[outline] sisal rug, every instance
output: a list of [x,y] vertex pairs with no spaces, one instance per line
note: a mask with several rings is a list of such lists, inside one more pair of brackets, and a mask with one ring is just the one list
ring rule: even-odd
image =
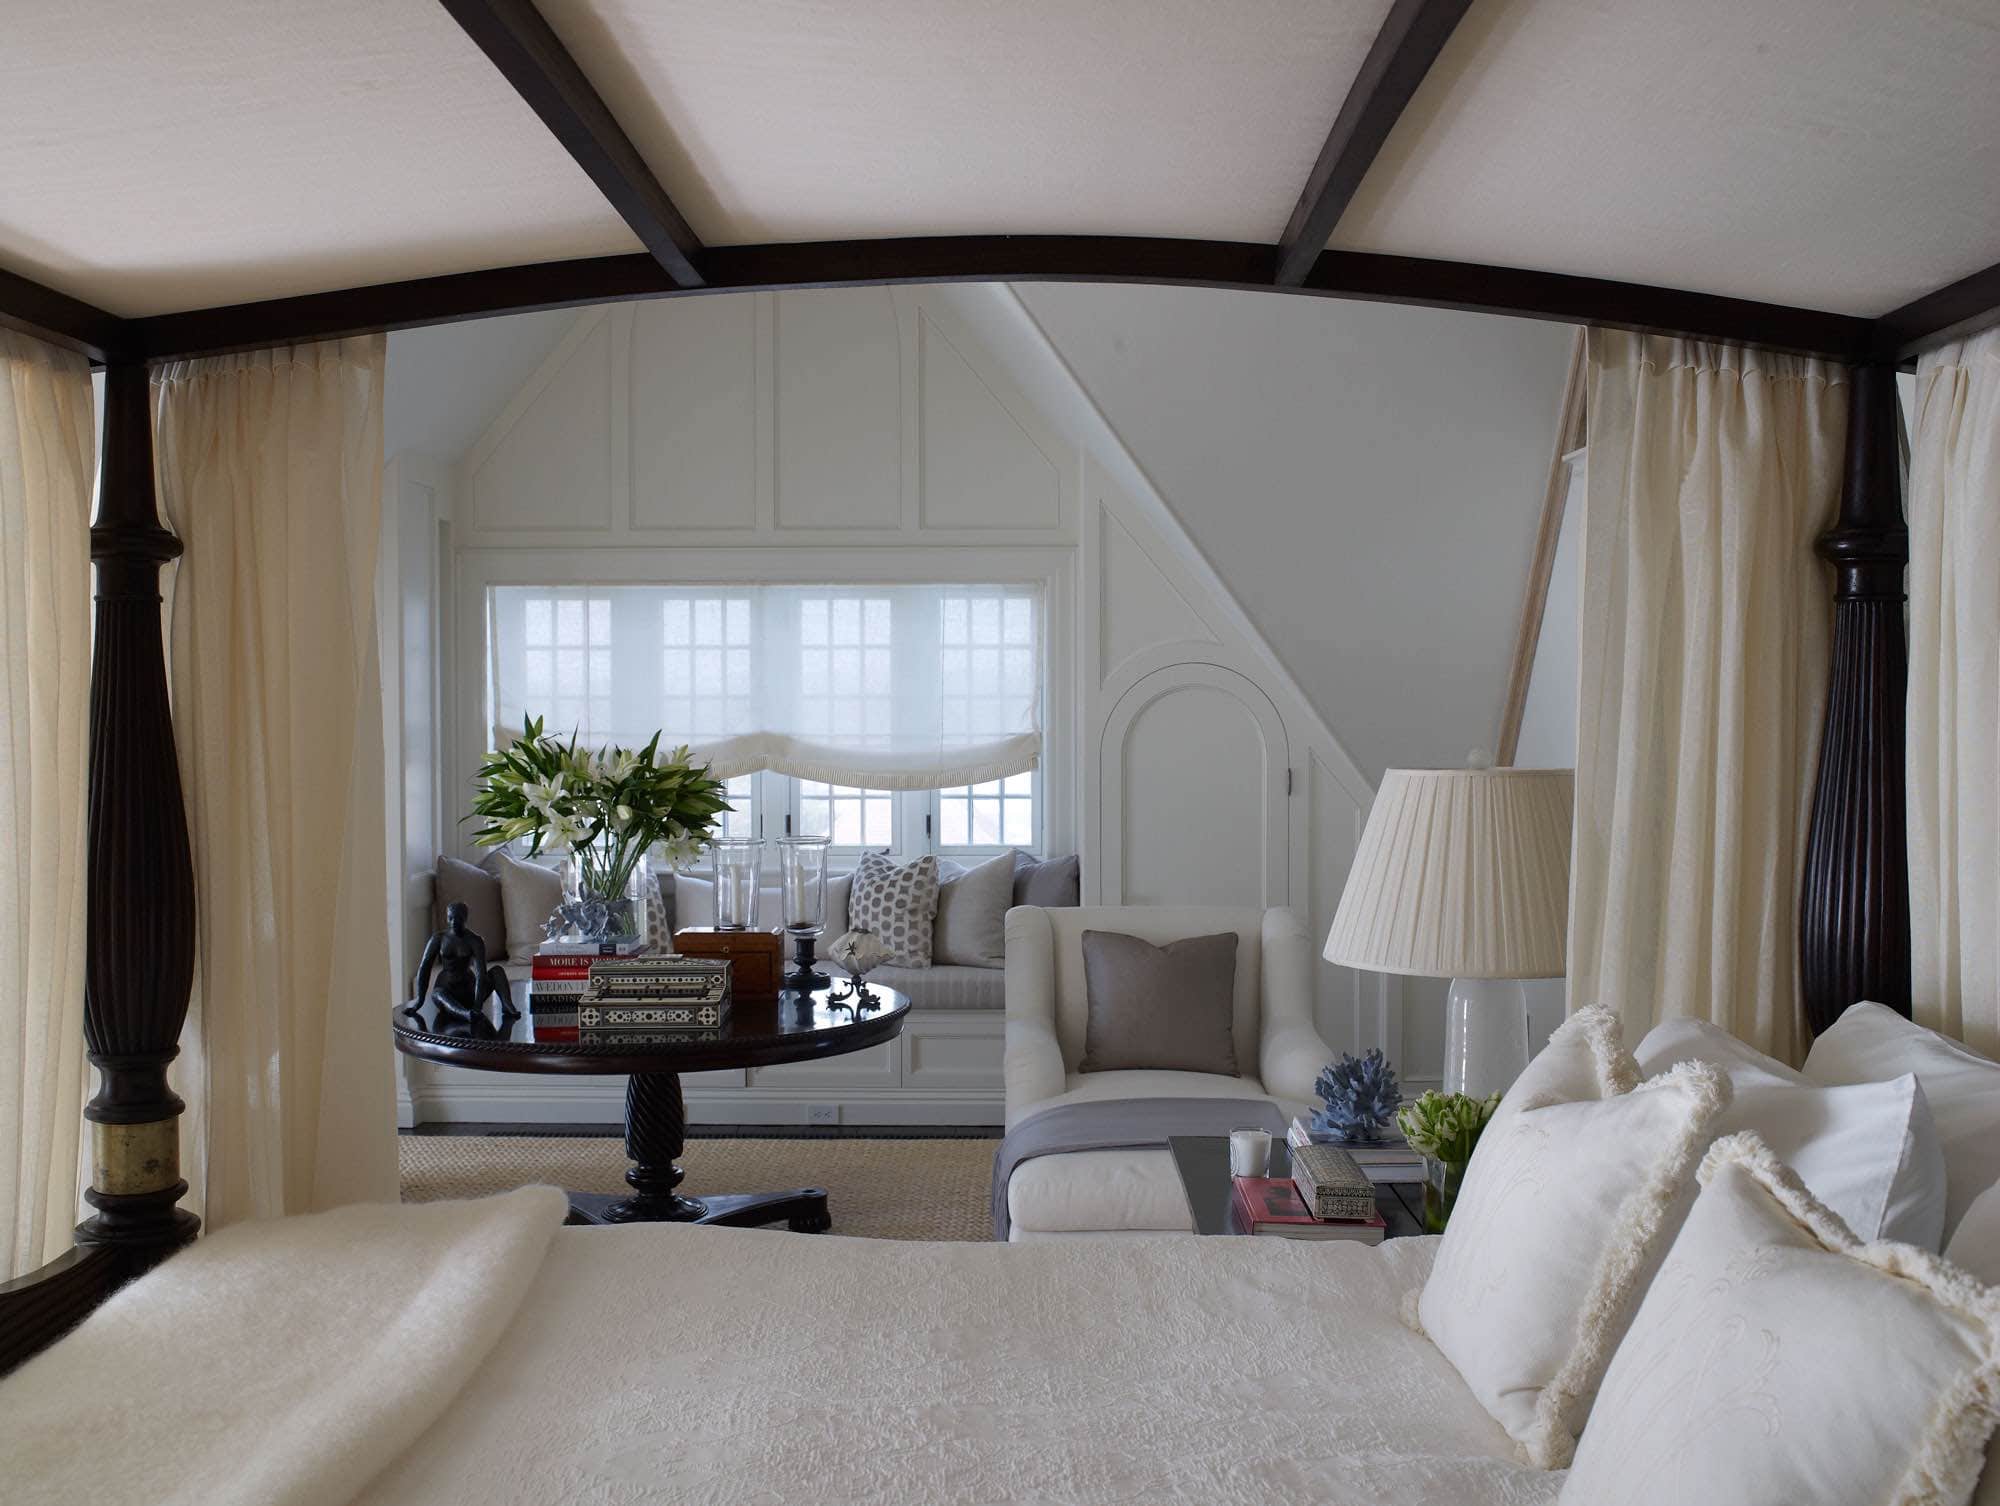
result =
[[[827,1188],[834,1234],[901,1240],[982,1241],[992,1238],[988,1195],[995,1143],[992,1139],[691,1139],[679,1162],[687,1172],[683,1193],[773,1191],[813,1185]],[[541,1182],[585,1192],[623,1192],[627,1162],[621,1141],[611,1138],[447,1135],[398,1136],[404,1202],[486,1195]]]

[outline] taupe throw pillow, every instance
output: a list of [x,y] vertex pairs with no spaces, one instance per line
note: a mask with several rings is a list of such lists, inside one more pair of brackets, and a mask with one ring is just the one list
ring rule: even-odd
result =
[[1238,1075],[1232,1030],[1237,934],[1233,932],[1183,939],[1161,946],[1121,933],[1085,931],[1082,940],[1088,1005],[1086,1049],[1078,1071],[1169,1070]]
[[503,961],[507,955],[507,933],[504,921],[501,881],[496,875],[482,868],[448,856],[440,856],[437,861],[434,880],[434,926],[442,929],[446,909],[453,902],[463,902],[468,906],[467,929],[480,937],[486,948],[489,963]]
[[1073,854],[1039,861],[1026,852],[1016,850],[1013,892],[1013,905],[1049,908],[1078,906],[1080,901],[1080,867],[1078,855]]
[[1007,852],[969,870],[953,864],[954,872],[945,873],[942,864],[932,944],[933,963],[997,968],[1005,965],[1004,920],[1013,899],[1014,854]]

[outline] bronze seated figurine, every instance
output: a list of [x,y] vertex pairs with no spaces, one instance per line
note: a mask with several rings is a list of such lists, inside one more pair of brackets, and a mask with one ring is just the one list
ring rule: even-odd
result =
[[[489,1038],[500,1036],[520,1015],[512,1000],[510,982],[499,963],[489,965],[484,939],[465,927],[469,908],[461,901],[447,905],[444,929],[434,934],[426,945],[417,974],[414,999],[407,1012],[434,1011],[432,1029]],[[487,1013],[487,1003],[497,995],[502,1010],[497,1024]]]

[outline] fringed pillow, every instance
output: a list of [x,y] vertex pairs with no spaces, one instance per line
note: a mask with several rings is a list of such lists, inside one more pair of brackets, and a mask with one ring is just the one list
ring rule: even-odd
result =
[[1610,1366],[1559,1501],[1565,1506],[1711,1506],[1725,1502],[1850,1502],[1878,1506],[1965,1506],[1977,1483],[2000,1389],[2000,1294],[1930,1252],[1890,1242],[1863,1244],[1751,1133],[1718,1141],[1699,1170],[1703,1189]]
[[1421,1326],[1454,1365],[1485,1408],[1516,1440],[1526,1461],[1544,1469],[1566,1466],[1602,1376],[1687,1206],[1696,1168],[1729,1097],[1728,1078],[1706,1063],[1686,1063],[1643,1085],[1611,1011],[1592,1007],[1569,1018],[1509,1093],[1479,1142],[1416,1310]]

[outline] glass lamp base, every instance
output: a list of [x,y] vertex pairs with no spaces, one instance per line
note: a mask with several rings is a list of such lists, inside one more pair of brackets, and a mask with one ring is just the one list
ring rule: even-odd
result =
[[1507,1089],[1528,1063],[1528,1029],[1526,988],[1520,980],[1453,979],[1447,1001],[1444,1090],[1482,1098]]

